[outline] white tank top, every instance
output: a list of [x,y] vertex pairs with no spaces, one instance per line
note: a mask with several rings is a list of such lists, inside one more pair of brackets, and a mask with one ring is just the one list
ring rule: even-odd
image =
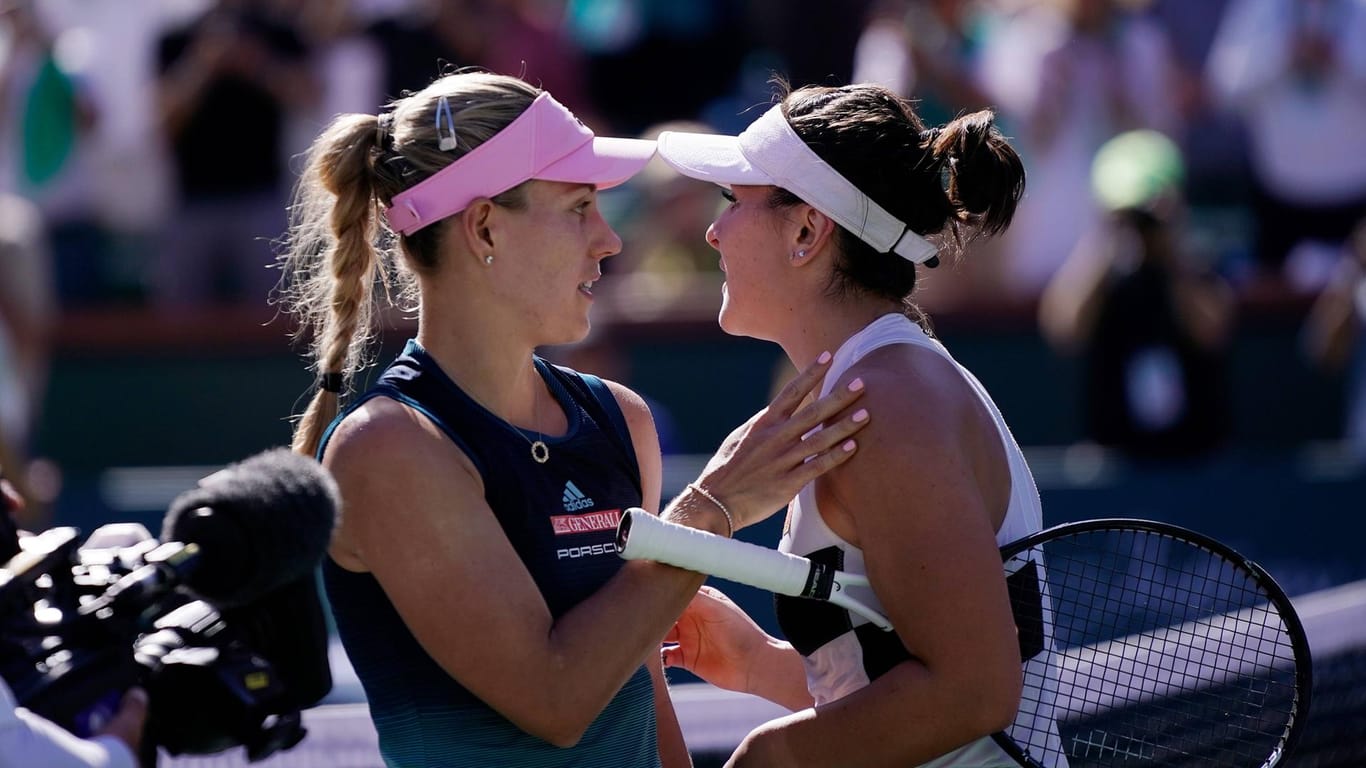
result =
[[[897,635],[879,630],[865,618],[827,603],[778,597],[778,614],[785,633],[803,655],[809,690],[818,705],[839,699],[861,688],[908,656]],[[819,394],[825,395],[848,369],[872,351],[891,344],[910,344],[932,350],[954,365],[991,415],[1007,454],[1012,490],[1007,512],[995,539],[1000,546],[1042,529],[1040,496],[1024,457],[994,402],[974,375],[954,360],[945,347],[902,314],[888,314],[879,318],[848,339],[835,354]],[[779,550],[805,556],[852,574],[867,575],[863,551],[836,535],[826,524],[817,506],[814,482],[804,486],[791,504]],[[925,765],[935,768],[1012,765],[1014,761],[988,736]],[[849,587],[850,596],[885,614],[882,604],[870,587]],[[1029,663],[1047,666],[1052,654],[1041,654]],[[1045,598],[1045,624],[1051,628],[1051,615]],[[1055,742],[1049,754],[1058,754]],[[1045,647],[1053,647],[1049,636]]]

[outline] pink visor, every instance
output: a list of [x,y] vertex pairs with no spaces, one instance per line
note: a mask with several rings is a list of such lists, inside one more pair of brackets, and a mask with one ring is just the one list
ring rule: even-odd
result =
[[542,92],[520,116],[484,143],[425,180],[394,196],[385,213],[390,227],[406,236],[466,208],[474,199],[495,196],[531,179],[588,184],[604,189],[621,184],[643,168],[656,151],[654,140],[598,137],[547,92]]

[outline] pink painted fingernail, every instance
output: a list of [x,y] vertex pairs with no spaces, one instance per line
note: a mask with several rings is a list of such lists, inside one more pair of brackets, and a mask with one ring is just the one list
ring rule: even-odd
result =
[[845,442],[842,447],[845,452],[851,452],[855,449],[856,445],[855,441],[851,439]]
[[852,416],[853,421],[858,422],[862,422],[867,420],[869,415],[867,409],[861,409]]
[[832,356],[829,351],[824,351],[817,359],[817,363],[823,364],[827,363],[831,360]]
[[848,383],[848,390],[856,392],[862,390],[864,386],[864,384],[861,378],[857,378]]

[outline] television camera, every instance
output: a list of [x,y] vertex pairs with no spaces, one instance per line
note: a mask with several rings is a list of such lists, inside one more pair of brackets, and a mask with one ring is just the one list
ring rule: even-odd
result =
[[113,715],[124,691],[136,684],[148,690],[150,704],[144,743],[144,765],[161,747],[171,754],[212,754],[241,744],[251,762],[292,747],[306,735],[300,711],[319,702],[331,688],[326,625],[315,572],[330,538],[339,505],[335,482],[317,462],[282,448],[259,454],[205,478],[170,504],[158,540],[136,522],[101,526],[82,542],[78,529],[60,526],[20,540],[17,553],[0,569],[0,672],[21,705],[84,738],[97,730]]

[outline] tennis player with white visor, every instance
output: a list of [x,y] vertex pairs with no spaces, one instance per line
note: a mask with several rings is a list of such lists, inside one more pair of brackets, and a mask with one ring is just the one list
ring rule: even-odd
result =
[[[1042,528],[1039,494],[1023,455],[985,388],[917,320],[923,317],[910,301],[920,268],[934,266],[976,235],[997,234],[1008,226],[1025,184],[1022,163],[984,110],[927,130],[908,102],[877,85],[810,87],[790,92],[737,137],[665,131],[658,139],[658,152],[677,172],[723,186],[728,205],[705,233],[727,275],[718,322],[729,333],[774,341],[800,370],[826,349],[837,350],[819,393],[861,383],[866,407],[879,416],[862,433],[858,455],[802,488],[790,505],[779,548],[839,573],[838,590],[872,610],[778,593],[774,605],[785,640],[770,637],[717,590],[704,587],[670,634],[664,663],[688,669],[718,686],[760,695],[795,711],[750,732],[728,765],[870,765],[995,766],[1016,764],[994,737],[1017,718],[1023,674],[1047,674],[1052,631],[1018,634],[997,547]],[[1041,562],[1032,562],[1008,580],[1039,595],[1032,612],[1048,617]],[[699,569],[725,575],[735,557],[722,557]],[[867,616],[888,616],[893,632],[880,627]]]

